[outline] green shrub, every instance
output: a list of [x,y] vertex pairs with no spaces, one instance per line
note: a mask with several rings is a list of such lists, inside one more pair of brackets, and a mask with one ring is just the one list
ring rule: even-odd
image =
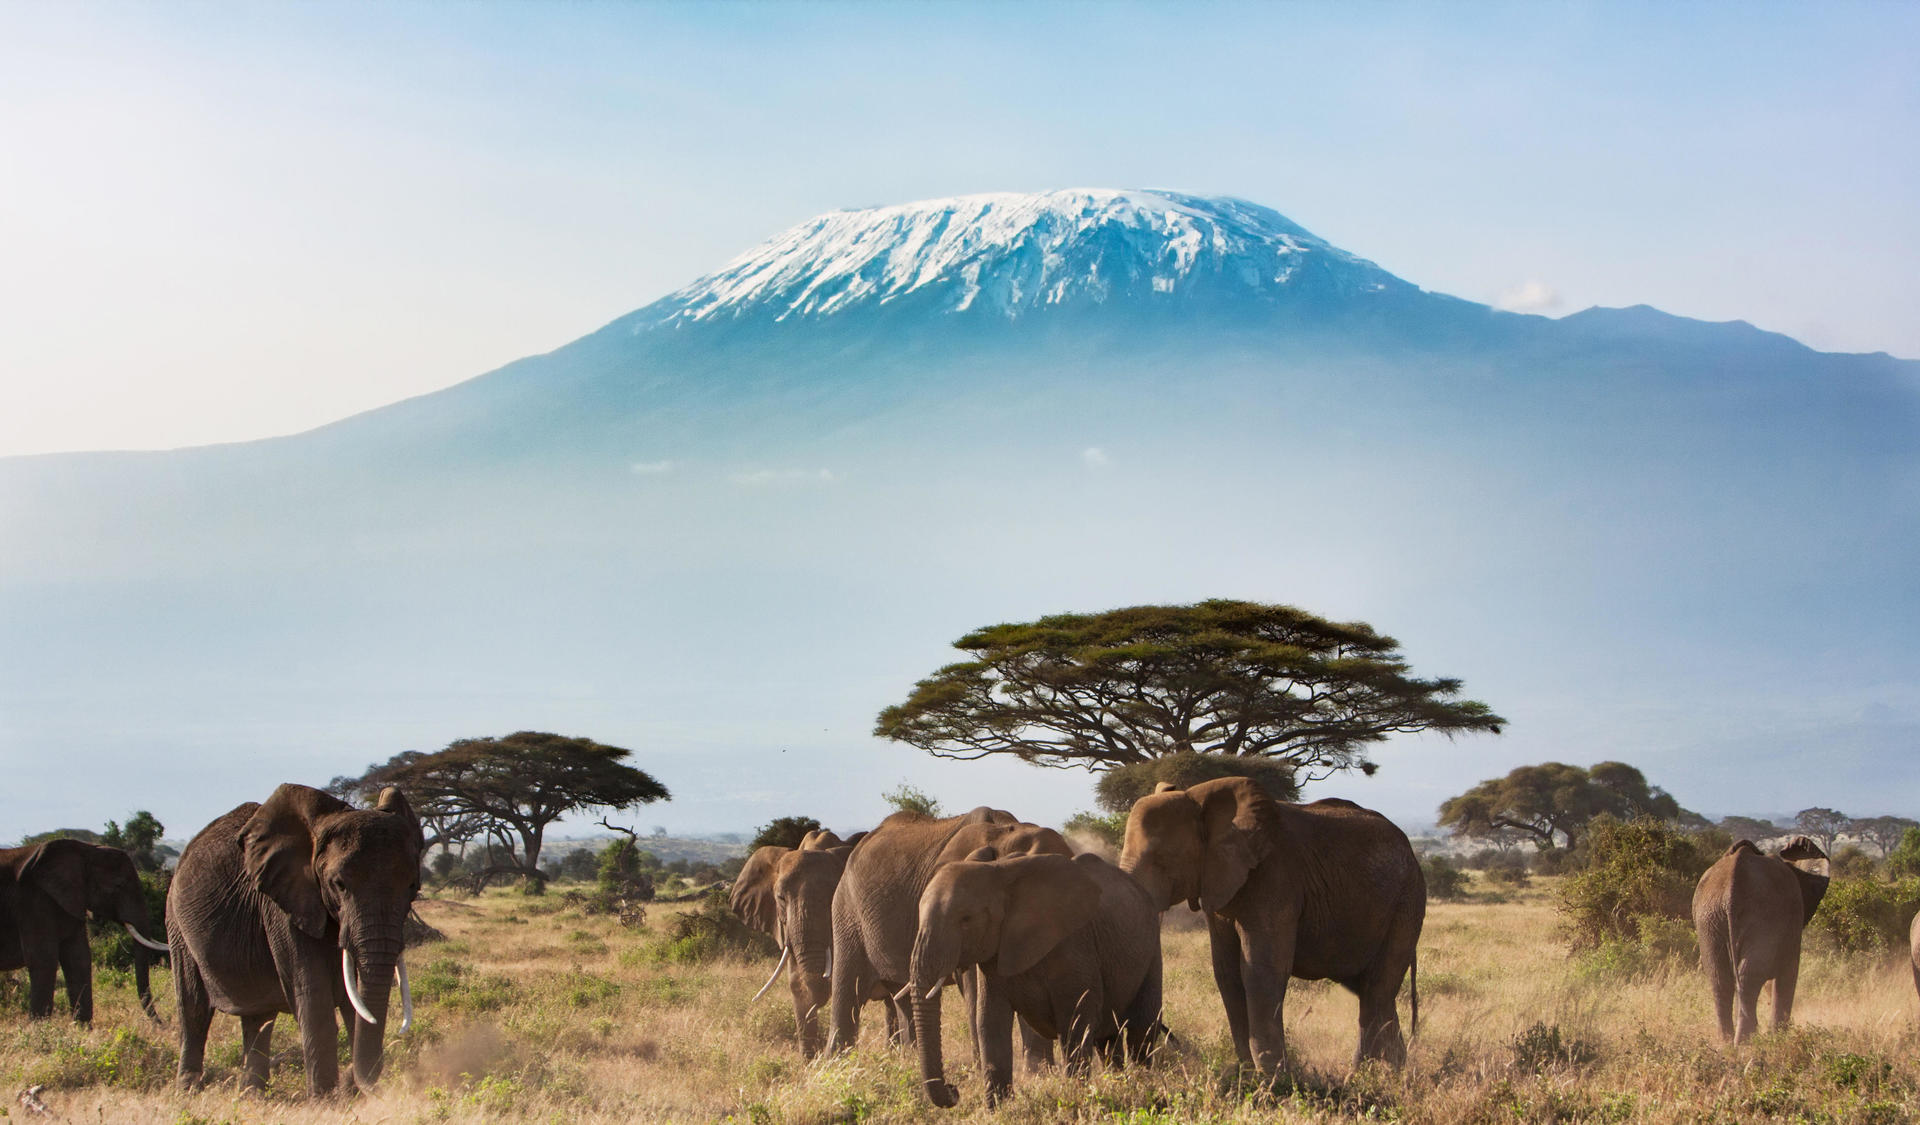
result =
[[1530,878],[1526,862],[1517,854],[1486,867],[1485,874],[1490,883],[1515,887],[1528,885]]
[[658,961],[686,964],[700,963],[727,956],[758,957],[778,955],[778,947],[765,935],[750,928],[730,910],[728,902],[728,890],[723,887],[708,893],[694,911],[677,913],[667,925],[662,943],[654,947],[653,958]]
[[1095,785],[1098,805],[1112,813],[1126,814],[1138,799],[1153,792],[1159,783],[1164,782],[1183,788],[1222,777],[1250,777],[1277,801],[1296,801],[1300,794],[1293,767],[1285,762],[1269,758],[1185,752],[1134,763],[1104,772]]
[[816,818],[804,816],[779,817],[760,827],[747,846],[749,854],[763,846],[780,846],[790,848],[798,848],[808,833],[819,830],[823,827]]
[[936,818],[940,815],[941,810],[939,802],[929,794],[903,780],[894,790],[883,793],[882,798],[900,812],[909,812]]
[[1533,872],[1545,876],[1570,874],[1585,868],[1589,857],[1587,841],[1583,840],[1575,849],[1552,847],[1536,851],[1532,857],[1530,865]]
[[1885,871],[1888,876],[1894,878],[1901,878],[1909,876],[1920,876],[1920,829],[1908,828],[1885,862]]
[[1509,1044],[1516,1068],[1527,1071],[1536,1072],[1556,1067],[1584,1065],[1596,1060],[1598,1052],[1590,1041],[1565,1033],[1556,1025],[1535,1023],[1515,1037]]
[[474,1013],[490,1011],[503,1007],[515,998],[516,987],[512,980],[503,976],[474,973],[464,964],[450,957],[438,957],[410,975],[410,986],[416,1001],[435,1005],[448,1011]]
[[1432,899],[1451,900],[1464,897],[1468,882],[1467,875],[1444,856],[1430,856],[1423,859],[1422,864],[1428,897]]
[[172,1080],[176,1059],[171,1046],[148,1039],[133,1030],[123,1027],[115,1030],[106,1042],[96,1045],[83,1041],[66,1041],[26,1066],[22,1083],[28,1086],[43,1085],[53,1089],[68,1089],[92,1086],[108,1086],[132,1089],[158,1089]]
[[1907,946],[1909,923],[1920,906],[1920,877],[1906,877],[1890,882],[1873,879],[1833,879],[1809,928],[1837,949],[1853,952],[1877,952]]
[[1591,821],[1587,843],[1589,861],[1585,870],[1569,877],[1557,891],[1564,932],[1575,951],[1591,951],[1607,940],[1638,941],[1641,934],[1640,917],[1683,919],[1690,917],[1691,897],[1698,878],[1710,862],[1684,833],[1648,817],[1624,822],[1605,815]]
[[1870,879],[1875,873],[1876,866],[1874,860],[1862,849],[1855,845],[1849,845],[1838,850],[1830,859],[1829,869],[1832,877],[1838,879]]
[[1062,834],[1070,838],[1077,835],[1091,837],[1111,848],[1117,853],[1123,848],[1127,816],[1124,812],[1102,814],[1083,810],[1075,814],[1066,821],[1062,828]]
[[1697,939],[1690,920],[1653,915],[1639,915],[1635,917],[1635,933],[1632,937],[1608,936],[1582,955],[1576,964],[1576,974],[1592,982],[1601,983],[1617,980],[1641,978],[1655,973],[1691,964],[1697,956]]

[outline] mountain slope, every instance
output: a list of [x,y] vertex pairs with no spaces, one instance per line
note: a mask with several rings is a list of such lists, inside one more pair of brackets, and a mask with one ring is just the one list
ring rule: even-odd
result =
[[[61,792],[61,761],[78,757],[117,790],[50,802],[45,827],[173,799],[186,826],[292,777],[321,780],[400,750],[529,726],[571,730],[663,756],[656,771],[679,796],[661,818],[676,829],[737,828],[796,811],[863,828],[877,790],[903,774],[967,805],[994,802],[1051,818],[1086,803],[1079,775],[932,764],[867,739],[872,715],[950,655],[946,642],[975,625],[1062,610],[1223,595],[1281,601],[1371,621],[1401,638],[1420,673],[1455,675],[1515,723],[1501,741],[1394,747],[1378,780],[1339,791],[1417,821],[1465,783],[1525,760],[1633,760],[1693,808],[1920,800],[1920,787],[1884,779],[1892,749],[1920,730],[1920,599],[1909,578],[1920,544],[1920,363],[1819,353],[1743,324],[1709,325],[1642,308],[1530,318],[1423,291],[1260,206],[1160,192],[1083,191],[974,197],[820,216],[589,336],[450,388],[289,438],[164,454],[65,455],[0,461],[0,752],[39,771],[20,791]],[[184,785],[165,764],[183,755],[215,764],[252,788]],[[1810,753],[1824,761],[1803,800],[1780,789]]]

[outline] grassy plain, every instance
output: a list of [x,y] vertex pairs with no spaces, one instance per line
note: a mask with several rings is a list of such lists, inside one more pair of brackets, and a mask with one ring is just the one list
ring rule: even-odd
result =
[[[497,891],[477,900],[427,899],[420,913],[449,937],[410,953],[419,1011],[415,1032],[393,1048],[378,1093],[316,1102],[303,1097],[296,1036],[282,1016],[274,1050],[287,1053],[265,1098],[235,1092],[236,1021],[216,1020],[207,1089],[190,1095],[173,1090],[173,1033],[141,1018],[124,975],[101,973],[95,1028],[25,1021],[22,980],[0,991],[0,1072],[10,1119],[203,1125],[232,1122],[842,1122],[865,1121],[1193,1123],[1294,1121],[1517,1122],[1900,1122],[1920,1120],[1915,988],[1899,960],[1810,951],[1803,965],[1795,1027],[1736,1050],[1718,1045],[1702,979],[1692,965],[1569,959],[1559,938],[1547,879],[1498,900],[1432,904],[1420,952],[1421,1023],[1405,1073],[1350,1067],[1358,1006],[1338,987],[1296,982],[1287,1005],[1297,1075],[1277,1084],[1238,1076],[1208,962],[1206,932],[1169,915],[1166,1019],[1188,1050],[1148,1070],[1019,1076],[1011,1100],[987,1111],[954,1004],[949,1004],[948,1058],[964,1102],[944,1113],[920,1102],[913,1055],[880,1044],[877,1017],[866,1020],[861,1049],[836,1060],[804,1064],[793,1045],[791,1008],[782,988],[751,1002],[771,963],[686,961],[663,933],[675,907],[654,905],[646,928],[630,929],[548,898]],[[21,1106],[18,1091],[39,1084],[47,1117]]]

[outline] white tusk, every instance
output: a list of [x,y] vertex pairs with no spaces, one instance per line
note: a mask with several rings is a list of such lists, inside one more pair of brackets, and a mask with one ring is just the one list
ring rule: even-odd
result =
[[357,979],[350,952],[343,946],[342,951],[342,966],[347,994],[351,1004],[360,1017],[366,1022],[376,1026],[379,1022],[370,1012],[359,993]]
[[910,981],[894,994],[892,998],[895,1002],[905,1002],[908,998],[912,987]]
[[403,952],[398,959],[398,980],[402,1003],[402,1020],[398,1033],[404,1036],[410,1029],[413,1016],[413,1009],[406,965]]
[[135,941],[154,951],[164,953],[170,953],[170,947],[165,944],[154,942],[143,935],[130,923],[123,923],[127,931]]
[[928,991],[922,999],[930,1001],[937,997],[943,986],[940,984],[934,984]]
[[781,956],[768,980],[754,996],[753,1001],[758,1001],[772,985],[777,978],[787,962],[790,950],[790,946],[782,945]]

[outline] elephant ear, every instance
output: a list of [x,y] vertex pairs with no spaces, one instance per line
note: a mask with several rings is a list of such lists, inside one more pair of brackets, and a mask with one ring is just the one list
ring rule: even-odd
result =
[[730,894],[730,909],[752,928],[780,939],[779,911],[774,893],[774,885],[781,862],[793,849],[778,845],[765,845],[754,853],[738,878]]
[[404,792],[396,786],[387,786],[380,791],[375,804],[375,811],[399,816],[410,822],[418,829],[420,821]]
[[1009,861],[1016,866],[1007,893],[1007,900],[996,962],[1000,975],[1016,975],[1030,970],[1065,939],[1094,920],[1101,896],[1097,882],[1064,856],[1044,855]]
[[321,791],[302,785],[282,784],[243,826],[239,838],[245,871],[256,889],[284,909],[297,928],[313,937],[325,940],[331,919],[321,895],[312,862],[321,819],[351,809],[347,804]]
[[1202,796],[1202,827],[1205,840],[1201,867],[1201,907],[1211,915],[1223,911],[1242,888],[1254,868],[1270,853],[1272,842],[1260,816],[1262,802],[1272,802],[1253,782],[1243,778],[1232,778],[1229,783],[1218,785]]
[[67,839],[58,839],[41,844],[30,853],[19,872],[20,881],[35,887],[51,898],[62,911],[76,918],[84,918],[86,913],[89,866],[83,842]]

